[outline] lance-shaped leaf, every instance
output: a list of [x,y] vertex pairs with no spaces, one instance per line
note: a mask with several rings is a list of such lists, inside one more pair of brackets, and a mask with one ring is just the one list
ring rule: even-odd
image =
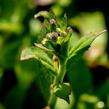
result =
[[37,59],[39,61],[48,68],[52,70],[53,72],[53,63],[51,59],[49,57],[45,51],[39,48],[33,47],[28,47],[27,49],[26,47],[23,51],[22,49],[21,58],[19,59],[23,60],[27,60],[33,58]]
[[65,13],[63,19],[59,20],[58,22],[58,26],[64,31],[66,31],[67,25],[67,15]]
[[40,34],[41,38],[45,37],[47,33],[51,32],[51,28],[48,20],[46,19],[44,19],[44,22],[42,24]]
[[[96,38],[98,36],[104,33],[105,32],[107,31],[105,30],[102,31],[98,33],[92,33],[88,36],[84,37],[82,37],[76,45],[69,51],[68,56],[68,60],[72,59],[72,58],[75,59],[74,58],[77,59],[80,57],[81,57],[81,54],[82,56],[84,52],[89,48],[92,43]],[[75,58],[75,57],[76,57],[77,58]],[[73,60],[72,60],[72,61],[73,61]]]
[[58,97],[65,100],[69,103],[70,101],[69,100],[69,96],[71,93],[71,89],[69,84],[68,83],[65,83],[61,84],[59,86],[55,86],[54,89],[54,94]]

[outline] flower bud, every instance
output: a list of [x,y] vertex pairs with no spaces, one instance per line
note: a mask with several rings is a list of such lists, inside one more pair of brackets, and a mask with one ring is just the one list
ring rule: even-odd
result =
[[46,45],[47,40],[48,42],[47,38],[44,38],[41,43],[43,44],[41,45]]
[[53,60],[54,62],[58,62],[58,58],[55,54],[53,57]]
[[54,54],[53,59],[54,63],[53,64],[55,70],[57,71],[58,69],[58,60],[59,60],[57,56],[55,55]]
[[67,33],[72,32],[72,29],[69,25],[67,28]]
[[60,28],[56,28],[56,30],[59,34],[61,31],[61,29]]
[[57,40],[58,34],[57,32],[52,32],[51,35],[51,39],[55,41]]
[[67,35],[67,33],[66,32],[61,30],[60,28],[56,28],[56,30],[60,36],[64,36],[63,37]]
[[60,36],[66,37],[65,36],[68,34],[66,32],[62,31],[61,33],[60,31]]
[[51,39],[51,33],[47,33],[46,36],[48,39]]
[[50,24],[52,25],[56,25],[56,20],[52,18],[51,20],[50,18]]

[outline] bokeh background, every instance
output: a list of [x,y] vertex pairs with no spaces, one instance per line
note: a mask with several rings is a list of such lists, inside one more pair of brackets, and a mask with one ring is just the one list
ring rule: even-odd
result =
[[[45,99],[48,99],[49,93],[48,94],[50,82],[49,80],[50,76],[46,74],[47,72],[45,68],[41,66],[38,62],[33,59],[28,61],[20,61],[20,56],[21,52],[24,47],[32,46],[37,40],[41,29],[41,21],[38,19],[34,19],[34,15],[38,12],[42,10],[48,11],[52,9],[58,18],[62,18],[65,12],[68,17],[68,25],[72,27],[74,32],[73,34],[74,38],[70,43],[73,44],[81,37],[91,32],[95,32],[100,31],[105,29],[108,31],[96,39],[89,50],[85,53],[83,57],[84,61],[83,63],[79,62],[77,66],[74,68],[77,73],[70,76],[75,83],[74,88],[74,92],[78,91],[71,96],[72,101],[70,105],[64,101],[59,98],[55,108],[56,109],[76,109],[72,107],[74,107],[75,103],[74,104],[75,98],[79,96],[79,100],[76,104],[78,109],[109,109],[109,50],[109,37],[108,33],[109,27],[109,1],[107,0],[49,0],[0,0],[0,109],[42,109],[46,106],[47,102]],[[68,81],[69,75],[66,75],[65,81]],[[87,90],[91,90],[88,93]],[[44,73],[41,72],[44,71]]]

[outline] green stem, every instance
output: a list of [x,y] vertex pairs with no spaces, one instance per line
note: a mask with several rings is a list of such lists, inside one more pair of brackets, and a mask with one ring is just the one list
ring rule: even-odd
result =
[[[63,82],[64,77],[66,72],[66,61],[61,60],[59,64],[59,67],[58,74],[55,79],[53,85],[58,85]],[[56,103],[57,98],[54,94],[52,89],[51,92],[51,93],[48,104],[51,108],[52,109],[53,109]]]
[[66,72],[66,61],[60,61],[58,74],[54,82],[54,84],[59,85],[57,84],[62,83]]
[[54,109],[56,102],[57,98],[54,94],[53,92],[52,92],[49,99],[48,104],[50,107],[50,109]]

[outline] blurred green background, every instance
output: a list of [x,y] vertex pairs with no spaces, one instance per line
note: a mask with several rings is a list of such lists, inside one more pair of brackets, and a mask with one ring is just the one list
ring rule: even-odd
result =
[[[71,84],[73,80],[72,86],[74,91],[71,96],[71,103],[69,104],[62,100],[58,98],[55,109],[76,109],[75,106],[76,105],[78,109],[109,109],[109,60],[108,62],[109,54],[109,39],[108,35],[109,23],[109,1],[105,0],[100,0],[102,1],[96,0],[0,0],[0,109],[43,109],[47,104],[47,100],[49,96],[49,88],[50,82],[52,78],[48,71],[43,67],[40,63],[33,59],[28,61],[20,61],[20,56],[21,52],[24,47],[32,46],[38,40],[38,36],[40,33],[41,27],[41,23],[38,19],[34,19],[34,15],[38,12],[42,10],[50,11],[48,10],[52,9],[58,18],[60,18],[66,13],[68,17],[68,25],[72,26],[74,32],[70,43],[73,44],[81,37],[91,32],[96,32],[107,28],[107,33],[102,35],[95,40],[88,52],[84,53],[83,60],[80,60],[78,64],[74,66],[74,73],[70,75],[66,75],[65,81],[71,80]],[[79,96],[78,102],[74,103],[78,97]]]

